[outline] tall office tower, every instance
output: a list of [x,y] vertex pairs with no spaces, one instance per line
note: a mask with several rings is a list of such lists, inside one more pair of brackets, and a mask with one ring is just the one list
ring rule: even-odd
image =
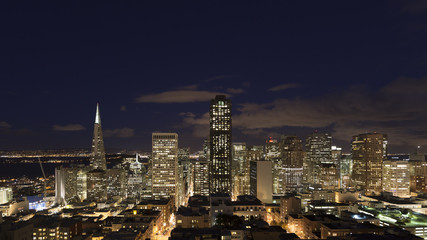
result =
[[427,171],[427,162],[423,159],[424,155],[421,156],[423,157],[416,156],[418,157],[413,157],[413,155],[411,155],[412,158],[408,161],[410,172],[410,191],[412,192],[423,193],[427,193],[427,185],[426,181]]
[[88,172],[87,173],[87,199],[90,201],[101,202],[105,202],[107,199],[107,188],[106,175],[106,171],[99,169],[95,169]]
[[203,157],[201,157],[193,161],[193,194],[196,195],[209,196],[209,163],[207,159]]
[[337,169],[337,165],[333,163],[321,163],[320,166],[320,178],[319,176],[320,184],[324,190],[335,190],[338,188],[339,182],[339,169]]
[[174,133],[152,133],[152,194],[155,199],[167,198],[174,197],[175,206],[178,207],[179,196],[176,196],[177,192],[178,172],[178,134]]
[[315,184],[321,184],[320,178],[321,166],[322,163],[332,163],[331,149],[332,137],[328,134],[315,132],[306,138],[306,148],[307,156],[306,160],[307,172],[307,183],[314,185]]
[[209,169],[210,175],[210,193],[226,193],[231,194],[232,190],[232,178],[231,167],[232,161],[231,157],[232,139],[232,125],[231,100],[226,98],[224,95],[218,95],[210,102],[210,165]]
[[382,168],[383,160],[386,155],[387,135],[378,133],[367,133],[353,136],[352,145],[353,170],[352,175],[352,179],[355,185],[359,189],[363,189],[366,191],[366,195],[378,194],[382,192]]
[[304,155],[302,147],[302,140],[295,136],[282,136],[281,145],[281,154],[283,173],[282,188],[282,192],[293,192],[301,190],[302,186],[303,169],[303,165]]
[[142,194],[143,188],[144,190],[146,184],[144,176],[146,172],[145,169],[139,161],[139,156],[140,155],[136,154],[135,159],[135,161],[132,161],[129,166],[127,181],[128,184],[127,189],[127,196],[130,198],[136,199],[140,199]]
[[264,203],[272,203],[273,188],[272,167],[272,161],[250,161],[250,195],[255,196]]
[[232,165],[233,169],[232,168],[233,175],[234,177],[234,175],[243,173],[246,165],[246,143],[233,143],[232,146],[232,157],[233,161]]
[[99,104],[97,104],[95,121],[94,128],[94,132],[92,144],[92,155],[90,161],[90,165],[92,170],[97,169],[103,170],[105,171],[107,169],[106,165],[106,161],[105,154],[103,137],[101,125],[101,120],[99,110]]
[[77,196],[80,201],[86,200],[87,198],[87,173],[89,170],[87,166],[83,167],[82,165],[77,173]]
[[118,168],[111,168],[113,169],[109,169],[106,171],[106,175],[107,195],[108,199],[112,199],[117,197],[126,198],[127,196],[127,185],[126,172],[124,169]]
[[187,191],[188,193],[188,188],[190,184],[191,176],[189,175],[191,171],[189,157],[190,159],[190,150],[189,146],[184,148],[179,148],[178,151],[178,167],[179,171],[178,172],[178,176],[180,191],[178,191],[182,193],[181,196],[184,196]]
[[341,188],[349,188],[351,185],[351,177],[353,170],[353,164],[352,155],[350,154],[342,154],[340,160],[340,178]]
[[233,195],[233,199],[239,195],[250,195],[250,162],[253,161],[257,161],[264,160],[264,153],[263,146],[251,146],[246,148],[244,160],[243,169],[241,170],[241,174],[234,176],[235,186],[235,194]]
[[175,196],[177,199],[176,201],[178,205],[177,206],[185,205],[186,185],[186,180],[188,176],[185,176],[184,171],[184,165],[178,161],[177,174],[176,191]]
[[245,185],[249,185],[249,177],[245,177],[245,176],[249,176],[249,174],[245,174],[248,168],[249,168],[248,165],[246,155],[246,143],[233,143],[232,146],[232,175],[233,179],[232,181],[233,185],[232,198],[235,199],[240,195],[245,195],[243,188]]
[[391,192],[394,196],[403,198],[407,198],[411,196],[410,191],[410,172],[409,165],[408,161],[402,160],[404,161],[387,160],[383,160],[383,192]]
[[86,190],[86,173],[88,170],[83,166],[65,167],[61,166],[55,169],[55,202],[61,205],[65,205],[71,202],[80,201],[85,200],[87,195]]
[[342,184],[341,183],[341,164],[342,148],[340,148],[336,146],[331,146],[331,152],[332,162],[335,166],[337,170],[336,176],[337,174],[337,180],[338,188],[341,188]]
[[283,176],[284,178],[283,171],[283,167],[281,155],[280,144],[277,140],[270,137],[266,140],[265,151],[264,149],[265,156],[265,160],[273,162],[272,163],[273,185],[273,193],[275,194],[279,194],[283,193]]

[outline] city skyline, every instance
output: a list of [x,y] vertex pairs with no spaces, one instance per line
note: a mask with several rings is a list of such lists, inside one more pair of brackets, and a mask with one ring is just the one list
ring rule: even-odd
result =
[[238,3],[223,5],[219,3],[171,3],[167,6],[156,3],[126,3],[122,4],[70,3],[45,4],[41,3],[6,3],[1,9],[0,20],[9,23],[0,34],[4,50],[0,60],[4,67],[0,77],[4,83],[0,93],[1,114],[0,119],[0,150],[17,150],[91,148],[93,106],[98,101],[102,109],[105,149],[126,149],[150,151],[151,132],[178,132],[181,145],[198,151],[209,134],[208,102],[218,94],[224,94],[233,101],[233,142],[245,142],[249,145],[261,145],[269,137],[279,138],[281,134],[298,136],[303,140],[316,130],[333,136],[333,144],[349,152],[353,135],[374,132],[388,134],[390,153],[413,152],[418,145],[427,146],[426,98],[427,78],[424,43],[427,39],[425,31],[427,9],[422,1],[400,2],[380,2],[356,5],[313,2],[307,5],[300,3]]

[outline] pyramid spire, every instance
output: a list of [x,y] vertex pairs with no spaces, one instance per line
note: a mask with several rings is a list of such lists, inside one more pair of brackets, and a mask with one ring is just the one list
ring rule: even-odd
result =
[[96,111],[95,124],[101,124],[101,120],[99,110],[99,103],[97,103]]
[[95,121],[94,128],[94,132],[92,144],[92,156],[90,162],[91,169],[93,170],[97,169],[102,170],[106,170],[106,162],[104,145],[103,138],[101,123],[101,120],[99,110],[99,103],[97,103]]

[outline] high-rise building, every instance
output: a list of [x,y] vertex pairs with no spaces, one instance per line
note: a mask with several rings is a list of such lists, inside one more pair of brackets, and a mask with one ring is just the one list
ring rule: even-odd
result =
[[4,204],[10,202],[12,199],[13,195],[12,188],[10,187],[0,187],[0,204]]
[[272,167],[272,161],[250,161],[250,195],[255,196],[264,203],[272,203],[273,188]]
[[383,184],[383,192],[391,192],[394,196],[403,198],[407,198],[411,196],[410,191],[410,172],[409,165],[408,161],[402,160],[404,161],[385,160],[383,163],[383,174],[382,178]]
[[95,120],[94,128],[94,132],[92,144],[92,155],[90,161],[91,170],[98,169],[106,171],[105,170],[107,169],[106,164],[106,162],[104,144],[102,131],[100,114],[99,109],[99,104],[97,104]]
[[337,170],[336,174],[337,176],[337,187],[340,188],[342,187],[341,176],[341,164],[342,148],[340,148],[336,146],[332,146],[331,148],[331,152],[332,162],[335,166]]
[[382,192],[382,172],[383,160],[387,152],[387,135],[378,133],[367,133],[353,136],[352,145],[352,152],[353,164],[352,179],[355,185],[359,189],[364,189],[367,195],[378,194]]
[[232,146],[232,157],[233,161],[232,168],[233,166],[232,173],[233,171],[233,176],[237,174],[242,174],[245,170],[247,164],[246,163],[246,143],[233,143]]
[[210,193],[225,193],[232,194],[232,172],[231,174],[232,156],[231,152],[232,146],[232,123],[231,100],[226,98],[224,95],[218,95],[210,102],[210,170],[209,168],[210,176]]
[[273,186],[273,193],[276,194],[281,194],[284,192],[283,189],[283,181],[284,173],[281,153],[280,144],[281,143],[271,137],[266,140],[265,149],[265,160],[270,161],[272,162]]
[[76,165],[78,166],[66,167],[61,166],[55,169],[55,202],[61,205],[65,205],[70,202],[86,200],[87,196],[87,176],[88,168],[81,165]]
[[249,164],[246,157],[246,143],[233,143],[232,146],[232,178],[233,176],[232,182],[233,186],[232,197],[234,200],[237,196],[242,195],[249,194],[249,192],[244,193],[244,186],[249,186]]
[[196,195],[209,196],[209,163],[206,158],[200,157],[199,158],[193,161],[193,194]]
[[139,156],[140,155],[136,154],[135,159],[135,161],[133,161],[129,164],[129,168],[127,176],[127,196],[131,198],[138,199],[140,199],[143,190],[146,186],[144,175],[146,172],[146,170],[139,161]]
[[340,160],[340,187],[345,189],[351,186],[351,177],[353,170],[353,164],[352,155],[350,154],[342,154]]
[[107,199],[107,188],[106,175],[106,171],[99,169],[95,169],[90,171],[87,173],[87,199],[90,201],[101,202],[105,202]]
[[90,170],[87,174],[87,196],[88,200],[93,201],[101,202],[106,201],[107,197],[106,180],[106,170],[107,170],[105,153],[103,137],[101,125],[101,119],[99,109],[99,104],[97,104],[95,120],[94,128],[94,132],[92,144],[92,155],[90,161]]
[[306,161],[307,161],[305,165],[307,166],[306,177],[307,183],[313,185],[321,184],[321,164],[326,163],[332,163],[331,147],[332,143],[332,137],[328,134],[315,132],[306,138],[306,153],[307,151]]
[[126,172],[124,169],[118,168],[107,169],[106,173],[107,195],[108,199],[112,199],[116,197],[126,198],[127,196],[127,189]]
[[295,136],[282,136],[281,147],[282,174],[283,178],[282,183],[282,193],[299,191],[302,187],[303,171],[303,165],[304,155],[302,147],[302,140]]
[[174,197],[175,205],[178,208],[178,201],[179,197],[176,196],[177,192],[178,172],[178,134],[174,133],[152,133],[152,194],[155,199],[168,198]]

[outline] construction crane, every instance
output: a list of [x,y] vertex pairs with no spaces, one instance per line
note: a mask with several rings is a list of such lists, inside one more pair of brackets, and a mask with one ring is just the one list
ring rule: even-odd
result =
[[44,182],[44,188],[43,197],[46,197],[46,177],[44,169],[42,165],[42,163],[40,159],[40,157],[38,157],[38,159],[40,166],[44,179],[43,184]]

